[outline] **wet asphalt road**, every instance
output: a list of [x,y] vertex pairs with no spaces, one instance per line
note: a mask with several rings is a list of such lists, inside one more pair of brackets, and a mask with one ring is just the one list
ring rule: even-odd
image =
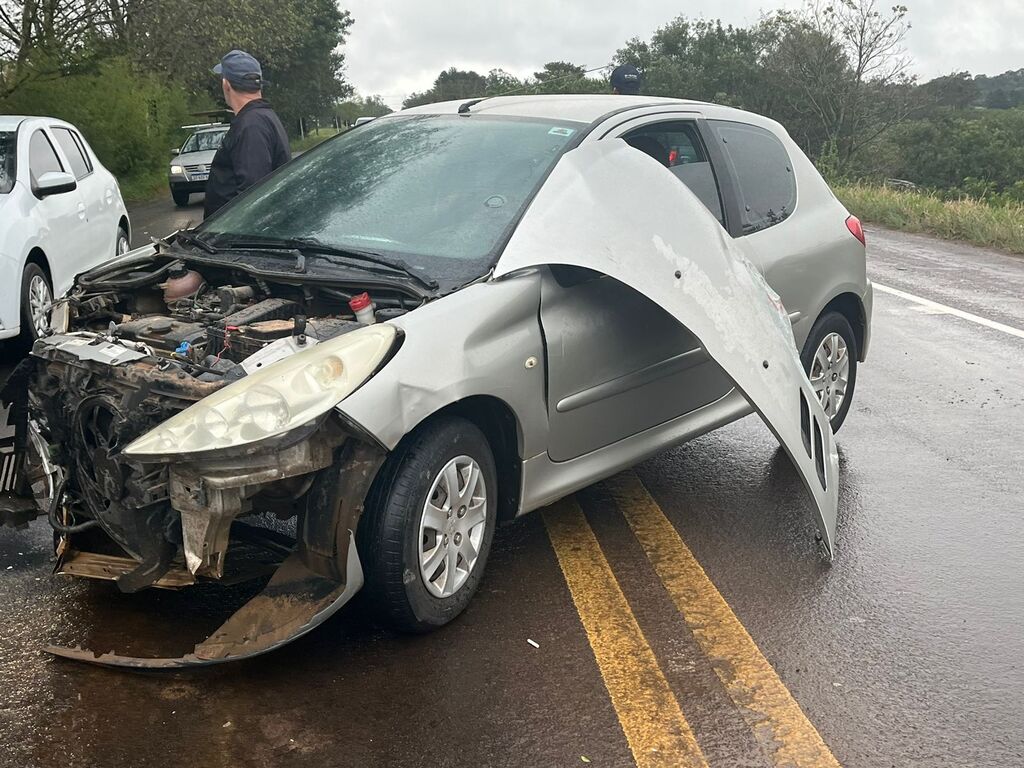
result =
[[[828,567],[817,556],[804,490],[768,431],[753,417],[645,462],[635,472],[842,766],[1024,766],[1024,516],[1020,515],[1024,452],[1024,340],[879,290],[869,360],[859,371],[854,407],[839,437],[842,483],[836,561]],[[633,764],[626,700],[611,697],[594,656],[609,640],[585,631],[547,528],[566,518],[560,509],[530,516],[498,530],[486,580],[470,608],[454,625],[428,636],[405,637],[376,626],[356,603],[308,637],[266,658],[196,673],[150,676],[122,673],[53,660],[38,651],[42,641],[87,642],[91,647],[144,653],[160,643],[185,651],[246,595],[213,590],[121,596],[108,584],[74,583],[50,577],[50,536],[42,526],[0,534],[0,766],[420,766],[552,766]],[[691,632],[604,482],[575,497],[668,686],[711,767],[775,765],[734,702],[699,635]],[[1024,330],[1024,260],[920,237],[870,231],[869,271],[876,282]],[[202,213],[196,205],[178,212],[162,201],[134,211],[135,240],[169,231]],[[596,609],[614,599],[593,587]],[[637,679],[635,697],[644,698],[647,680]]]

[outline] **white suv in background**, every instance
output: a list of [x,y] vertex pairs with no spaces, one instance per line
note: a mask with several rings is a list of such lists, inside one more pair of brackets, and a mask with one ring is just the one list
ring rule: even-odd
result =
[[76,127],[56,119],[41,117],[0,116],[0,340],[20,335],[29,342],[41,336],[48,327],[50,306],[54,296],[64,294],[76,275],[129,250],[130,226],[127,211],[114,176],[103,167]]

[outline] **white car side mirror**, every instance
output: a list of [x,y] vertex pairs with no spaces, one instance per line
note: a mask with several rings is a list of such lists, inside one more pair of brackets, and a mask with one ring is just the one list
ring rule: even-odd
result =
[[43,174],[38,178],[32,190],[39,199],[52,195],[61,194],[73,191],[77,188],[77,182],[75,176],[69,173],[51,171]]

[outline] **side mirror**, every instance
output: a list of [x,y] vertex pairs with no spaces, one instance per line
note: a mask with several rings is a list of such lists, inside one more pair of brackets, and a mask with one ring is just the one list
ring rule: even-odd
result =
[[69,173],[51,171],[43,174],[38,178],[33,189],[36,196],[41,199],[48,196],[66,193],[73,191],[77,188],[77,182],[75,176]]
[[179,155],[180,153],[180,149],[176,148],[172,148],[171,150],[170,148],[170,155],[171,157],[175,157]]

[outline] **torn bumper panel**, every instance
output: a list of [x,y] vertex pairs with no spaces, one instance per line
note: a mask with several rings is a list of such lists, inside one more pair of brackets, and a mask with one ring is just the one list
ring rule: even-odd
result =
[[106,666],[140,669],[175,669],[211,665],[247,659],[270,652],[310,632],[340,610],[363,585],[363,573],[353,538],[350,531],[345,579],[343,583],[320,576],[307,568],[298,552],[291,555],[281,566],[261,593],[248,602],[207,639],[196,646],[192,652],[177,658],[144,658],[123,656],[113,653],[97,654],[85,649],[46,646],[45,651],[60,657]]

